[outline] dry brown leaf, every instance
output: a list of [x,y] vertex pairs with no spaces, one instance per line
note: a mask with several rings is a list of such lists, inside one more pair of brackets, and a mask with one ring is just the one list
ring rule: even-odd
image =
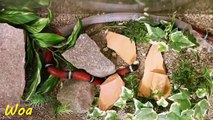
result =
[[118,74],[114,74],[114,75],[109,76],[103,84],[101,84],[100,89],[99,103],[98,101],[99,107],[100,109],[105,111],[111,108],[114,104],[119,98],[122,91],[122,86],[124,86],[124,83],[120,76]]
[[166,70],[164,64],[162,55],[160,51],[158,51],[158,46],[156,45],[152,45],[145,61],[145,67],[144,74],[139,86],[139,95],[145,97],[150,97],[154,92],[154,94],[157,93],[154,97],[157,99],[161,99],[160,98],[161,93],[163,97],[166,98],[170,95],[171,91],[171,87],[170,82],[167,75],[166,74]]
[[106,36],[107,42],[107,47],[115,51],[126,63],[130,65],[132,64],[134,64],[132,63],[136,61],[136,49],[135,42],[130,40],[131,39],[127,37],[113,32],[108,31]]

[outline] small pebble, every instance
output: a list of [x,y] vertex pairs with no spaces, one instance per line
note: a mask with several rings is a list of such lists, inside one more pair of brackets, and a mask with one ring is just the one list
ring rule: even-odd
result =
[[107,47],[106,47],[102,49],[104,50],[102,51],[106,52],[110,49]]
[[141,54],[144,56],[146,56],[146,54],[144,53]]
[[117,55],[114,51],[112,54],[113,57],[117,57]]

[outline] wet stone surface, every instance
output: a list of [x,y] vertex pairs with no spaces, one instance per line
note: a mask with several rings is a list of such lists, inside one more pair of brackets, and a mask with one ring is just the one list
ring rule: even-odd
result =
[[4,111],[4,110],[8,104],[13,105],[20,103],[21,97],[23,93],[25,85],[25,72],[24,68],[25,60],[25,34],[23,30],[15,28],[7,24],[0,24],[0,67],[0,89],[0,112]]
[[84,69],[85,70],[92,75],[99,77],[105,77],[115,72],[115,65],[107,58],[100,52],[100,49],[92,39],[86,34],[81,34],[83,35],[80,35],[74,48],[71,49],[67,51],[63,54],[64,58],[74,65],[76,67],[80,69]]

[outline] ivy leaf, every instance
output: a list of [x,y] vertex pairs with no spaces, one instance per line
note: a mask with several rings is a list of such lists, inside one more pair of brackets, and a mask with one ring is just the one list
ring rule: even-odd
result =
[[5,10],[1,12],[0,13],[0,21],[6,22],[14,24],[23,24],[28,23],[35,20],[39,18],[35,13],[26,11],[18,10]]
[[204,71],[203,69],[204,78],[206,79],[206,83],[205,87],[206,85],[206,90],[208,91],[208,95],[211,95],[213,86],[213,81],[212,77],[213,69],[209,69],[205,66],[203,67]]
[[157,103],[158,106],[167,107],[168,106],[168,102],[163,98],[165,97],[160,97],[162,98],[158,100]]
[[167,120],[167,113],[165,112],[161,112],[163,113],[158,114],[158,119],[156,120]]
[[180,93],[175,94],[167,99],[170,99],[172,101],[180,100],[189,99],[190,98],[190,94],[188,90],[189,89],[184,88],[180,90]]
[[133,91],[125,87],[122,87],[122,91],[120,97],[116,102],[114,105],[115,106],[119,107],[120,108],[124,108],[126,105],[126,101],[132,98],[133,98],[134,93],[132,92]]
[[197,97],[200,98],[205,98],[203,97],[207,96],[207,94],[208,94],[206,89],[202,88],[199,88],[196,92]]
[[97,118],[101,117],[107,114],[106,113],[106,112],[99,109],[100,108],[95,107],[94,108],[89,110],[88,115],[87,114],[88,119]]
[[182,114],[181,113],[180,109],[179,104],[175,103],[172,103],[171,107],[170,105],[170,110],[169,111],[174,113],[178,115]]
[[195,47],[198,47],[199,46],[199,42],[198,44],[197,40],[193,34],[191,34],[189,30],[185,30],[184,32],[183,30],[183,34],[194,44],[195,44]]
[[114,106],[118,107],[122,109],[125,108],[126,104],[126,100],[125,100],[121,98],[119,98],[114,105]]
[[134,115],[130,113],[127,113],[125,117],[125,120],[134,120]]
[[144,104],[142,103],[138,100],[134,98],[133,98],[135,109],[135,114],[139,112],[142,108],[153,108],[152,102],[151,104],[149,101]]
[[110,110],[106,112],[106,116],[105,116],[104,120],[119,120],[119,117],[116,111],[112,110]]
[[139,109],[141,110],[135,115],[134,120],[157,120],[158,116],[156,112],[151,108],[141,108],[143,109]]
[[122,87],[122,92],[120,96],[122,99],[127,100],[133,98],[133,94],[132,90],[129,89],[125,87]]
[[56,45],[60,43],[64,40],[65,40],[65,38],[56,34],[50,33],[36,33],[31,36],[37,41],[35,42],[41,47],[45,48],[50,47]]
[[54,89],[54,88],[57,84],[59,80],[60,79],[51,75],[48,77],[48,78],[41,86],[38,90],[38,93],[41,94],[49,93],[50,91]]
[[133,98],[135,109],[135,113],[139,113],[137,112],[141,110],[140,109],[144,107],[142,103],[138,100],[134,98]]
[[161,52],[165,52],[169,51],[169,49],[168,45],[164,42],[157,42],[158,46],[158,50]]
[[146,27],[148,32],[146,36],[146,38],[150,40],[151,41],[160,41],[164,38],[165,38],[166,33],[160,28],[158,27],[151,27],[149,24],[145,23],[144,23]]
[[186,36],[185,37],[181,31],[176,31],[178,32],[174,32],[170,34],[170,42],[171,40],[170,46],[175,50],[179,52],[183,49],[190,47],[195,46],[194,42],[193,44]]
[[36,63],[35,69],[36,68],[34,75],[33,73],[33,75],[32,79],[29,81],[33,81],[32,82],[28,90],[27,91],[25,98],[26,101],[28,101],[36,91],[37,88],[40,83],[41,79],[41,76],[40,75],[42,66],[40,58],[38,53],[35,51]]
[[184,120],[193,120],[194,110],[190,109],[186,110],[185,110],[181,112],[181,118]]
[[170,112],[169,114],[168,112],[167,119],[168,120],[182,120],[181,117],[176,114],[172,112]]
[[177,103],[178,103],[180,110],[190,109],[189,108],[191,107],[191,103],[189,99],[190,99],[190,95],[188,89],[182,89],[180,92],[180,93],[175,94],[172,96],[168,98],[168,99]]
[[165,30],[163,31],[167,32],[167,34],[171,33],[173,29],[174,24],[174,20],[171,21],[171,22],[163,20],[160,21],[160,22],[165,28]]
[[203,119],[205,116],[209,107],[210,106],[208,101],[205,99],[202,100],[196,104],[194,108],[195,110],[195,115],[194,116],[199,120],[203,120]]

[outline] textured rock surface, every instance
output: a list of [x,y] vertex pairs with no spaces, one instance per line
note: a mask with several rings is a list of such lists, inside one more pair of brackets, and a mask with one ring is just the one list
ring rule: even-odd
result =
[[84,69],[85,70],[89,73],[95,76],[100,77],[104,77],[109,75],[115,72],[115,65],[100,52],[100,49],[92,39],[86,34],[81,34],[83,35],[80,35],[74,48],[71,49],[67,51],[63,54],[64,58],[70,62],[76,67],[80,69]]
[[70,80],[68,80],[64,82],[62,89],[60,89],[58,94],[57,95],[57,99],[62,103],[67,104],[69,105],[72,112],[75,113],[87,113],[92,104],[93,99],[95,94],[95,90],[93,85],[89,84],[88,82],[76,81]]
[[25,60],[25,35],[23,30],[15,28],[7,24],[0,24],[0,67],[0,95],[0,112],[4,111],[4,108],[5,110],[7,104],[14,105],[17,103],[19,103],[24,90],[25,84],[25,72],[24,68]]

